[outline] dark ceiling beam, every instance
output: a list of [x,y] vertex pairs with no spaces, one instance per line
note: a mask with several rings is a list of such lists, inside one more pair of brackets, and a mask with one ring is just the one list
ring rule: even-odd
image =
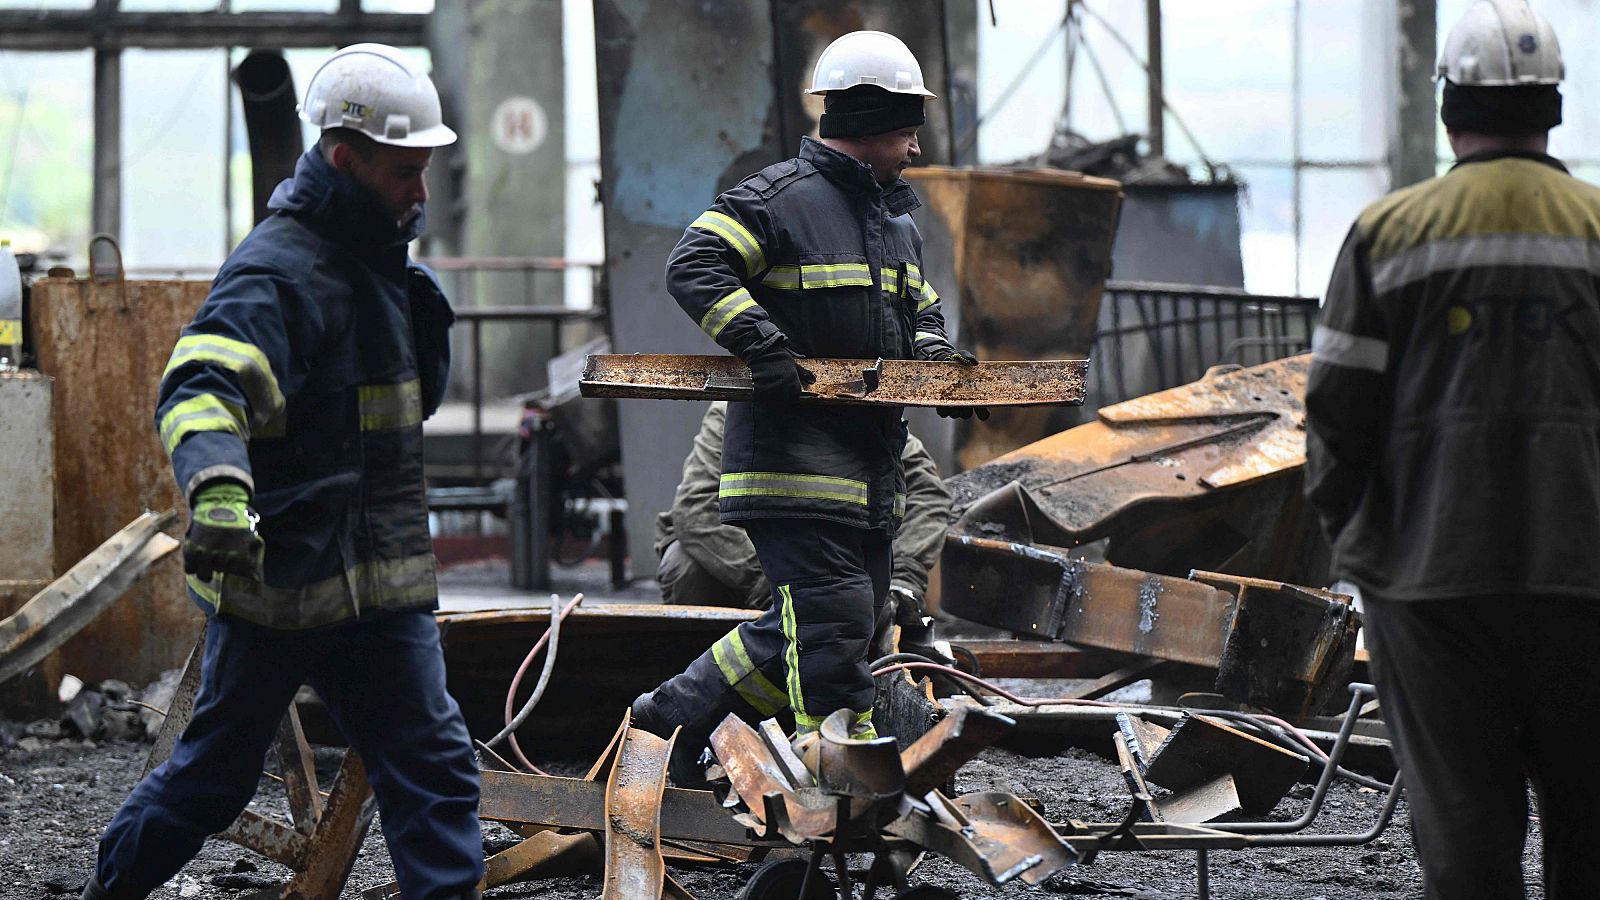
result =
[[219,47],[328,47],[371,40],[398,46],[423,46],[428,14],[378,13],[351,12],[347,4],[336,14],[296,12],[192,13],[123,12],[104,9],[78,10],[0,10],[0,50],[56,51],[133,48],[166,49],[195,49]]

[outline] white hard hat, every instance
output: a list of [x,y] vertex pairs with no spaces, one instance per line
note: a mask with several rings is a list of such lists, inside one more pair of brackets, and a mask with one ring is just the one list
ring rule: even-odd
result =
[[918,95],[931,98],[937,96],[926,89],[920,65],[906,44],[892,34],[876,31],[855,31],[837,38],[824,49],[818,59],[809,93],[818,94],[844,90],[861,85],[875,85],[893,93]]
[[458,135],[443,123],[439,96],[431,80],[396,48],[379,43],[361,43],[342,48],[325,62],[310,79],[300,111],[301,118],[320,129],[347,128],[363,133],[378,143],[403,147],[437,147],[453,143]]
[[1546,19],[1533,11],[1526,0],[1477,0],[1450,31],[1437,66],[1437,75],[1458,85],[1494,87],[1559,83],[1565,76],[1557,37]]

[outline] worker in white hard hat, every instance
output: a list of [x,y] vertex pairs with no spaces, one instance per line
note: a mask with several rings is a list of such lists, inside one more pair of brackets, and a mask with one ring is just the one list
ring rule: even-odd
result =
[[313,686],[367,771],[401,892],[408,898],[476,898],[485,863],[476,809],[479,793],[476,759],[459,709],[446,690],[422,463],[422,423],[443,398],[449,366],[448,331],[454,315],[432,274],[409,259],[408,246],[424,229],[425,175],[432,149],[453,141],[432,82],[409,58],[392,47],[363,43],[336,52],[310,79],[301,113],[322,135],[270,199],[271,212],[227,258],[196,316],[179,337],[160,384],[155,422],[192,515],[182,549],[189,596],[207,616],[200,686],[191,719],[167,759],[136,787],[103,833],[96,870],[84,898],[144,898],[178,872],[208,836],[228,828],[254,794],[265,754],[302,682]]
[[901,457],[907,434],[900,407],[797,404],[809,378],[805,357],[948,360],[960,366],[977,361],[950,344],[936,292],[923,276],[920,235],[909,214],[921,203],[900,174],[920,153],[918,135],[928,97],[920,66],[907,46],[889,34],[863,31],[840,36],[818,58],[812,91],[826,96],[819,140],[804,138],[798,156],[765,168],[723,194],[688,227],[669,259],[665,281],[672,296],[709,338],[747,363],[753,374],[754,400],[728,403],[718,490],[721,522],[745,529],[774,596],[765,615],[732,631],[679,675],[634,701],[633,722],[664,737],[680,726],[671,775],[681,786],[704,780],[695,763],[712,730],[731,712],[752,723],[789,710],[800,733],[816,731],[826,717],[845,709],[852,734],[873,737],[874,687],[867,656],[875,618],[890,592],[893,538],[904,515],[906,486]]
[[[1429,898],[1523,898],[1522,855],[1530,826],[1542,836],[1544,898],[1594,897],[1600,889],[1600,775],[1576,735],[1600,716],[1600,378],[1600,189],[1574,178],[1547,152],[1548,131],[1561,122],[1562,55],[1550,25],[1523,0],[1479,0],[1450,31],[1437,71],[1444,83],[1441,115],[1458,161],[1447,174],[1393,193],[1365,209],[1351,230],[1332,274],[1314,343],[1307,397],[1308,493],[1334,549],[1334,574],[1360,587],[1374,679],[1399,763]],[[1536,792],[1538,825],[1530,825],[1527,782]]]

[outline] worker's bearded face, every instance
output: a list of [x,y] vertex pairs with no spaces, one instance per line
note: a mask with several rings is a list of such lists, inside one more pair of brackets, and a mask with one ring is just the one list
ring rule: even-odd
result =
[[893,184],[912,160],[921,156],[918,140],[918,127],[911,126],[884,133],[847,139],[858,152],[851,154],[871,168],[874,179],[881,185]]
[[347,145],[341,145],[335,152],[334,165],[376,194],[386,210],[402,227],[414,217],[429,197],[425,177],[433,152],[431,148],[412,148],[373,144],[363,152]]

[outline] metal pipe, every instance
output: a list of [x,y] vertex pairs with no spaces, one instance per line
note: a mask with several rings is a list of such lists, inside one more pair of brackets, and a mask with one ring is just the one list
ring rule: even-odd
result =
[[233,79],[239,88],[251,157],[252,171],[252,197],[254,221],[258,223],[269,215],[268,202],[277,184],[291,176],[304,149],[300,124],[296,110],[296,95],[291,71],[281,51],[257,49],[250,52],[233,71]]
[[1247,822],[1231,823],[1226,830],[1241,834],[1274,834],[1298,831],[1310,825],[1319,812],[1330,786],[1337,773],[1338,767],[1360,715],[1361,706],[1366,700],[1375,695],[1375,690],[1371,684],[1353,683],[1349,685],[1352,696],[1350,704],[1307,809],[1299,818],[1288,822]]
[[1162,25],[1161,0],[1146,0],[1148,95],[1148,140],[1150,156],[1164,157],[1164,104]]
[[1391,820],[1402,790],[1402,776],[1397,773],[1378,818],[1371,829],[1362,833],[1346,833],[1299,835],[1260,835],[1249,839],[1251,846],[1353,846],[1367,843],[1373,840],[1386,829]]

